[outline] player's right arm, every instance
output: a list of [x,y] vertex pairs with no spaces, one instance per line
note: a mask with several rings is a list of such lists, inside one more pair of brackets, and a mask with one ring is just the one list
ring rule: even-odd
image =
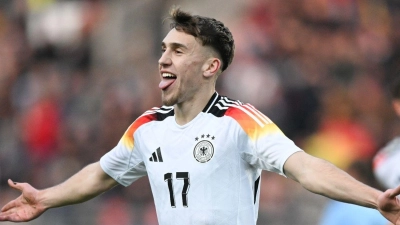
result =
[[7,221],[20,222],[33,220],[39,216],[48,209],[62,206],[84,202],[108,190],[117,185],[117,182],[103,171],[99,162],[96,162],[87,166],[64,182],[56,186],[41,190],[36,189],[27,183],[16,183],[9,180],[8,182],[11,187],[20,191],[21,191],[21,195],[8,203],[1,209],[0,216],[0,221]]

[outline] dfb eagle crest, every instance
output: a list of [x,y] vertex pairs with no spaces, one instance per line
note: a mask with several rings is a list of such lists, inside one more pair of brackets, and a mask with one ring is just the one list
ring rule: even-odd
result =
[[[207,140],[202,140],[198,142],[194,148],[193,155],[194,153],[194,157],[198,162],[203,163],[207,162],[213,157],[214,153],[214,148],[211,142]],[[203,138],[206,135],[202,135]],[[213,136],[212,141],[214,138]],[[198,138],[195,139],[198,140]],[[210,136],[209,134],[208,136]]]

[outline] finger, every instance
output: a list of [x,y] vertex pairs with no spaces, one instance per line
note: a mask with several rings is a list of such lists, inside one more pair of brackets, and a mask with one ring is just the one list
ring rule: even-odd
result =
[[0,221],[8,221],[9,218],[12,213],[10,212],[1,212],[0,215]]
[[13,200],[11,201],[4,206],[2,207],[1,211],[2,213],[7,211],[15,207],[16,207],[17,203],[16,205],[16,200]]
[[22,185],[16,182],[14,182],[10,179],[8,179],[8,182],[9,186],[13,188],[18,190],[23,191],[23,189]]
[[13,212],[8,212],[4,213],[0,213],[0,221],[4,221],[19,222],[21,221],[19,215]]
[[395,197],[400,194],[400,186],[396,187],[394,190],[393,188],[389,196],[390,197],[392,198]]

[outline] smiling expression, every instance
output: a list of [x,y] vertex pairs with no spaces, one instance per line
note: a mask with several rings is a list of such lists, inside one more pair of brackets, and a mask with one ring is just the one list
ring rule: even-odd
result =
[[172,29],[163,40],[162,45],[162,55],[159,60],[159,69],[161,80],[159,87],[162,91],[162,101],[164,105],[171,106],[177,104],[179,104],[194,98],[196,93],[206,84],[206,79],[203,74],[207,60],[211,53],[211,51],[209,47],[202,46],[200,42],[196,40],[194,36]]

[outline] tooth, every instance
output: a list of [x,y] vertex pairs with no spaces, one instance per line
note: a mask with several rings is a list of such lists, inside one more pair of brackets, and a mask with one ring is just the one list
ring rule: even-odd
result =
[[166,78],[172,78],[176,76],[170,73],[163,73],[162,76]]

